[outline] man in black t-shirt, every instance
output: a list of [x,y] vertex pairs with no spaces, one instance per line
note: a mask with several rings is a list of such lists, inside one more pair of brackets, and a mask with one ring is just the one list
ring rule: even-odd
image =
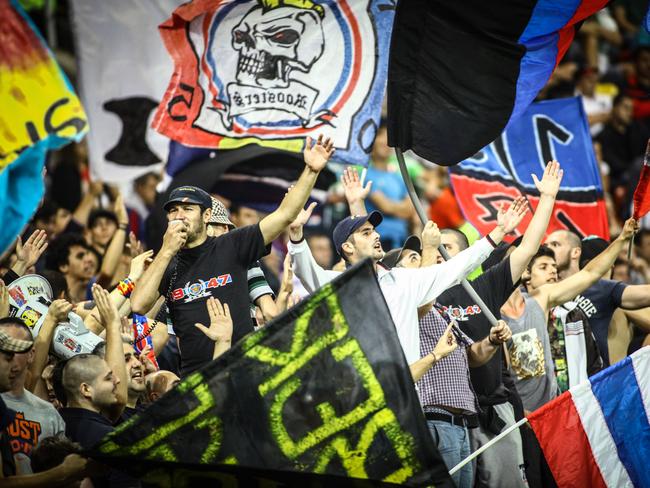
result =
[[207,224],[210,219],[212,204],[209,194],[195,186],[185,186],[174,189],[164,207],[170,223],[160,251],[131,295],[132,310],[143,315],[161,295],[165,296],[179,344],[181,359],[181,376],[186,376],[212,360],[214,343],[195,327],[196,323],[209,323],[206,301],[210,297],[215,297],[222,303],[229,305],[234,327],[232,340],[236,341],[253,330],[249,315],[247,276],[248,266],[267,253],[267,246],[285,230],[303,208],[320,172],[326,165],[334,150],[332,141],[319,138],[315,144],[307,137],[304,155],[306,167],[293,188],[285,197],[278,208],[255,225],[239,228],[215,238],[207,237]]
[[[486,271],[470,283],[496,317],[500,319],[500,309],[509,297],[531,258],[535,255],[547,228],[563,174],[557,161],[548,162],[541,182],[534,176],[536,186],[540,194],[539,203],[520,244],[506,259]],[[470,369],[472,384],[482,410],[479,417],[480,427],[470,431],[473,451],[478,449],[501,431],[504,426],[513,424],[515,420],[514,410],[509,401],[516,392],[503,365],[503,354],[495,354],[484,366]],[[522,445],[519,433],[514,432],[482,454],[477,460],[476,486],[524,486]],[[480,341],[490,333],[491,325],[481,309],[461,286],[457,284],[438,297],[438,301],[450,317],[456,320],[462,331],[475,341]],[[442,231],[441,243],[452,257],[469,246],[466,236],[459,231],[447,229]],[[510,385],[504,384],[504,377],[509,381]],[[444,259],[439,254],[438,261]]]

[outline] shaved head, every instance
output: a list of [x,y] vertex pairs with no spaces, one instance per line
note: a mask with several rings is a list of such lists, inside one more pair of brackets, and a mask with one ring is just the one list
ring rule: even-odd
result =
[[146,386],[147,398],[152,402],[156,401],[159,398],[173,388],[180,382],[180,378],[173,372],[164,370],[161,370],[146,376]]
[[62,382],[66,395],[68,399],[78,398],[80,394],[79,387],[83,383],[92,385],[97,378],[103,373],[107,365],[103,358],[91,354],[82,354],[71,357],[68,361],[63,369]]
[[582,241],[578,235],[568,230],[557,230],[548,235],[545,244],[554,251],[558,269],[561,273],[572,268],[578,270],[578,264],[582,250]]

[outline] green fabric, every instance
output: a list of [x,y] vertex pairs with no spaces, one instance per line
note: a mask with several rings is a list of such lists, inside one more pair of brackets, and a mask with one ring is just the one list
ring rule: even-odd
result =
[[[465,222],[458,230],[462,232],[467,238],[470,245],[471,245],[475,242],[481,238],[481,236],[477,230],[468,222]],[[470,281],[475,279],[482,274],[482,268],[483,267],[479,266],[466,277]]]
[[568,368],[567,369],[564,331],[563,325],[561,320],[552,313],[547,325],[548,329],[551,352],[554,364],[557,383],[561,392],[565,392],[569,389]]

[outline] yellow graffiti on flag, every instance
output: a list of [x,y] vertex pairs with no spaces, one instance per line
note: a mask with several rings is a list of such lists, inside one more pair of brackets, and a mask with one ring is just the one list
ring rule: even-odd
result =
[[0,28],[0,172],[8,165],[15,161],[23,150],[51,136],[66,139],[77,139],[87,128],[86,116],[79,100],[52,56],[16,5],[8,0],[0,0],[0,17],[2,21]]

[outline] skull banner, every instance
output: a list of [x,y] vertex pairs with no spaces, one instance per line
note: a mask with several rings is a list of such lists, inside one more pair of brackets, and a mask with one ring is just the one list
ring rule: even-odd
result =
[[233,148],[252,143],[301,152],[306,136],[326,135],[334,139],[338,161],[366,165],[379,121],[381,104],[385,87],[388,51],[395,2],[386,0],[194,0],[176,9],[169,20],[160,26],[161,35],[174,62],[174,73],[152,124],[159,132],[188,146],[218,148]]

